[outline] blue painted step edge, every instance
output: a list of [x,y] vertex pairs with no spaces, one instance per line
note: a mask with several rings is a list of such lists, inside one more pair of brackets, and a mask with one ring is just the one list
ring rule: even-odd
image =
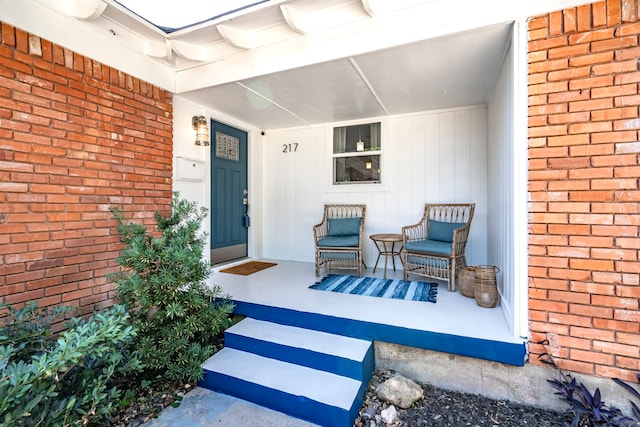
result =
[[526,346],[525,342],[513,343],[427,331],[423,331],[390,325],[375,323],[295,310],[239,301],[234,301],[234,313],[266,321],[305,328],[357,338],[369,340],[375,340],[438,351],[519,366],[525,366]]
[[219,392],[249,401],[262,406],[326,427],[352,427],[364,401],[367,384],[361,385],[356,398],[349,410],[332,406],[300,396],[296,396],[277,390],[216,372],[209,371],[205,369],[203,379],[197,384],[201,387],[214,391]]
[[291,363],[351,378],[368,383],[371,378],[375,366],[374,347],[372,342],[362,361],[355,360],[317,352],[312,350],[294,347],[235,334],[225,331],[225,347],[232,348]]

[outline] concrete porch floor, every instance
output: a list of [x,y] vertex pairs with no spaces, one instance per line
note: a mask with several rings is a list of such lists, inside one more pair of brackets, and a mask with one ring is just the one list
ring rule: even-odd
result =
[[[247,276],[224,273],[219,271],[230,266],[216,266],[209,280],[210,284],[219,285],[236,302],[236,313],[278,322],[278,317],[289,320],[293,317],[301,319],[295,325],[306,326],[305,322],[316,322],[319,316],[330,316],[323,321],[329,332],[339,333],[344,331],[347,320],[348,335],[496,361],[520,366],[524,364],[525,344],[523,339],[513,336],[499,307],[489,309],[478,306],[473,298],[467,298],[458,291],[452,292],[448,291],[445,283],[440,282],[438,288],[437,303],[409,301],[344,294],[308,289],[326,273],[323,269],[320,277],[316,277],[313,263],[276,260],[261,260],[278,264]],[[368,267],[363,276],[382,277],[383,269],[379,266],[375,273]],[[402,270],[395,271],[389,266],[387,278],[402,279]],[[337,270],[330,273],[343,274],[355,274],[349,270]],[[409,280],[426,280],[418,276],[410,275]],[[336,319],[336,325],[332,325],[332,319]]]

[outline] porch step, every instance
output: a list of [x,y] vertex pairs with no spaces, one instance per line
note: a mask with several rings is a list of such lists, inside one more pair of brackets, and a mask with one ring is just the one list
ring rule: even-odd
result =
[[246,351],[271,358],[329,372],[362,381],[368,381],[374,368],[373,344],[369,341],[342,336],[328,333],[249,318],[248,317],[225,331],[225,347]]
[[200,385],[205,388],[235,396],[278,411],[325,426],[352,427],[364,399],[364,395],[374,367],[373,342],[290,326],[247,318],[227,330],[225,334],[225,348],[210,358],[203,364],[204,376]]

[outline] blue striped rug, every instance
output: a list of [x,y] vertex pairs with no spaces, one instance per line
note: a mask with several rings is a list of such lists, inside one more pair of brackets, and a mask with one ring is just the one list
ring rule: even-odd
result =
[[352,275],[340,275],[330,274],[315,284],[310,286],[310,289],[377,297],[429,302],[436,303],[437,293],[437,284],[433,283],[366,277],[359,278]]

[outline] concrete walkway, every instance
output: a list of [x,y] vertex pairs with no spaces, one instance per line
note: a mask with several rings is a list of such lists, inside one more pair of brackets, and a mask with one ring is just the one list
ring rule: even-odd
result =
[[170,406],[161,412],[160,416],[146,424],[150,427],[174,427],[178,426],[191,427],[219,426],[248,427],[263,427],[268,426],[291,427],[312,427],[316,425],[254,404],[249,402],[205,389],[197,386],[195,389],[186,394],[180,406],[176,408]]

